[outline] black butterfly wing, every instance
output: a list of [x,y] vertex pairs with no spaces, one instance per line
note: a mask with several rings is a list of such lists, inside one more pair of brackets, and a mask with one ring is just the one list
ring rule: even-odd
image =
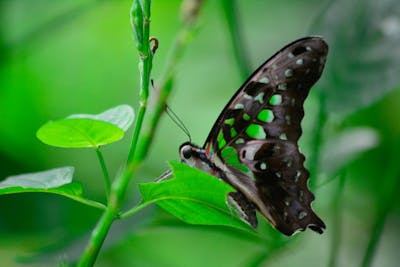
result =
[[[298,40],[286,46],[260,66],[239,89],[228,103],[216,121],[205,143],[204,147],[212,157],[222,162],[228,171],[235,174],[235,181],[239,169],[242,174],[240,178],[243,182],[230,182],[234,187],[244,194],[275,227],[285,234],[290,235],[299,230],[303,230],[308,227],[318,232],[325,228],[324,224],[311,209],[311,203],[314,197],[307,187],[309,173],[304,167],[304,156],[300,153],[297,143],[302,133],[301,126],[301,121],[304,115],[303,104],[311,88],[322,74],[328,50],[327,44],[320,37],[307,37]],[[254,185],[250,191],[248,184]]]

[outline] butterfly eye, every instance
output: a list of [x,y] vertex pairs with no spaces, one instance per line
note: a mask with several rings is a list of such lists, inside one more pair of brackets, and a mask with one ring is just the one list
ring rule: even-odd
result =
[[182,158],[187,160],[191,158],[193,154],[192,150],[190,146],[184,146],[183,148],[182,146],[181,153]]

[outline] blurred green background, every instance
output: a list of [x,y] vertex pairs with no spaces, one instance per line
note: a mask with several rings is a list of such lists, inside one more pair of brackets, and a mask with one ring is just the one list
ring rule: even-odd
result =
[[[320,236],[308,230],[281,246],[266,245],[258,239],[228,228],[185,225],[155,206],[147,209],[135,216],[114,224],[96,266],[330,266],[360,266],[369,243],[374,245],[372,266],[398,266],[397,249],[400,245],[399,165],[400,99],[399,85],[400,57],[400,4],[393,1],[328,1],[306,0],[256,1],[237,1],[244,43],[253,69],[287,43],[305,35],[316,34],[325,36],[331,48],[324,77],[312,91],[306,103],[301,146],[308,159],[315,151],[315,143],[320,153],[317,176],[311,177],[316,185],[314,208],[327,225],[327,232]],[[63,118],[73,113],[97,113],[120,104],[129,104],[136,109],[138,105],[138,62],[129,21],[130,1],[1,0],[0,8],[0,179],[12,174],[37,171],[68,165],[76,167],[75,179],[83,184],[86,196],[104,202],[100,167],[92,150],[64,150],[47,146],[36,140],[35,131],[48,120]],[[41,194],[0,196],[0,257],[2,266],[14,266],[33,261],[32,266],[54,266],[58,263],[79,257],[83,247],[100,214],[97,210],[58,196]],[[192,36],[180,63],[169,105],[187,125],[194,142],[201,145],[222,108],[243,81],[235,60],[221,1],[204,1],[197,29]],[[178,160],[178,146],[188,139],[168,117],[163,117],[148,158],[140,170],[138,177],[131,185],[127,208],[139,200],[135,182],[152,181],[166,169],[168,160]],[[179,12],[181,0],[155,0],[152,4],[151,34],[159,39],[160,45],[155,57],[152,76],[156,82],[162,75],[174,37],[180,28]],[[124,140],[103,150],[110,172],[116,175],[128,154],[130,133]],[[284,240],[263,222],[260,231],[269,233],[265,239]],[[316,142],[318,128],[322,128],[321,142]],[[369,242],[375,232],[380,239],[376,242]]]

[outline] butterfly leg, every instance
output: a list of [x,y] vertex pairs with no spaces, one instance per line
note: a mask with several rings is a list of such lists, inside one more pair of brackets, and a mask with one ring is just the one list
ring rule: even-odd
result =
[[169,169],[168,170],[161,174],[155,181],[156,182],[161,182],[168,179],[172,178],[172,171],[173,170]]
[[256,210],[253,204],[250,202],[248,200],[242,193],[238,192],[229,192],[227,198],[227,205],[231,210],[232,212],[232,208],[235,210],[239,217],[241,219],[247,223],[254,228],[256,228],[258,224],[257,218],[256,215]]

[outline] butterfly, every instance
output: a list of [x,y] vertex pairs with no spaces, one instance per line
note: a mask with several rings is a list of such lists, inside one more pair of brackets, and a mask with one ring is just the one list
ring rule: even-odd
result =
[[324,223],[314,212],[310,206],[314,198],[308,187],[309,172],[304,166],[305,157],[299,150],[298,141],[302,133],[301,122],[304,115],[303,104],[311,88],[315,84],[322,74],[328,51],[328,45],[322,38],[313,36],[299,39],[287,45],[261,65],[236,92],[222,111],[212,128],[202,148],[189,142],[180,145],[180,157],[183,162],[214,175],[233,187],[236,191],[228,194],[228,202],[234,207],[241,219],[253,227],[257,227],[256,211],[260,212],[273,226],[282,233],[289,236],[299,231],[309,228],[321,234],[326,227]]

